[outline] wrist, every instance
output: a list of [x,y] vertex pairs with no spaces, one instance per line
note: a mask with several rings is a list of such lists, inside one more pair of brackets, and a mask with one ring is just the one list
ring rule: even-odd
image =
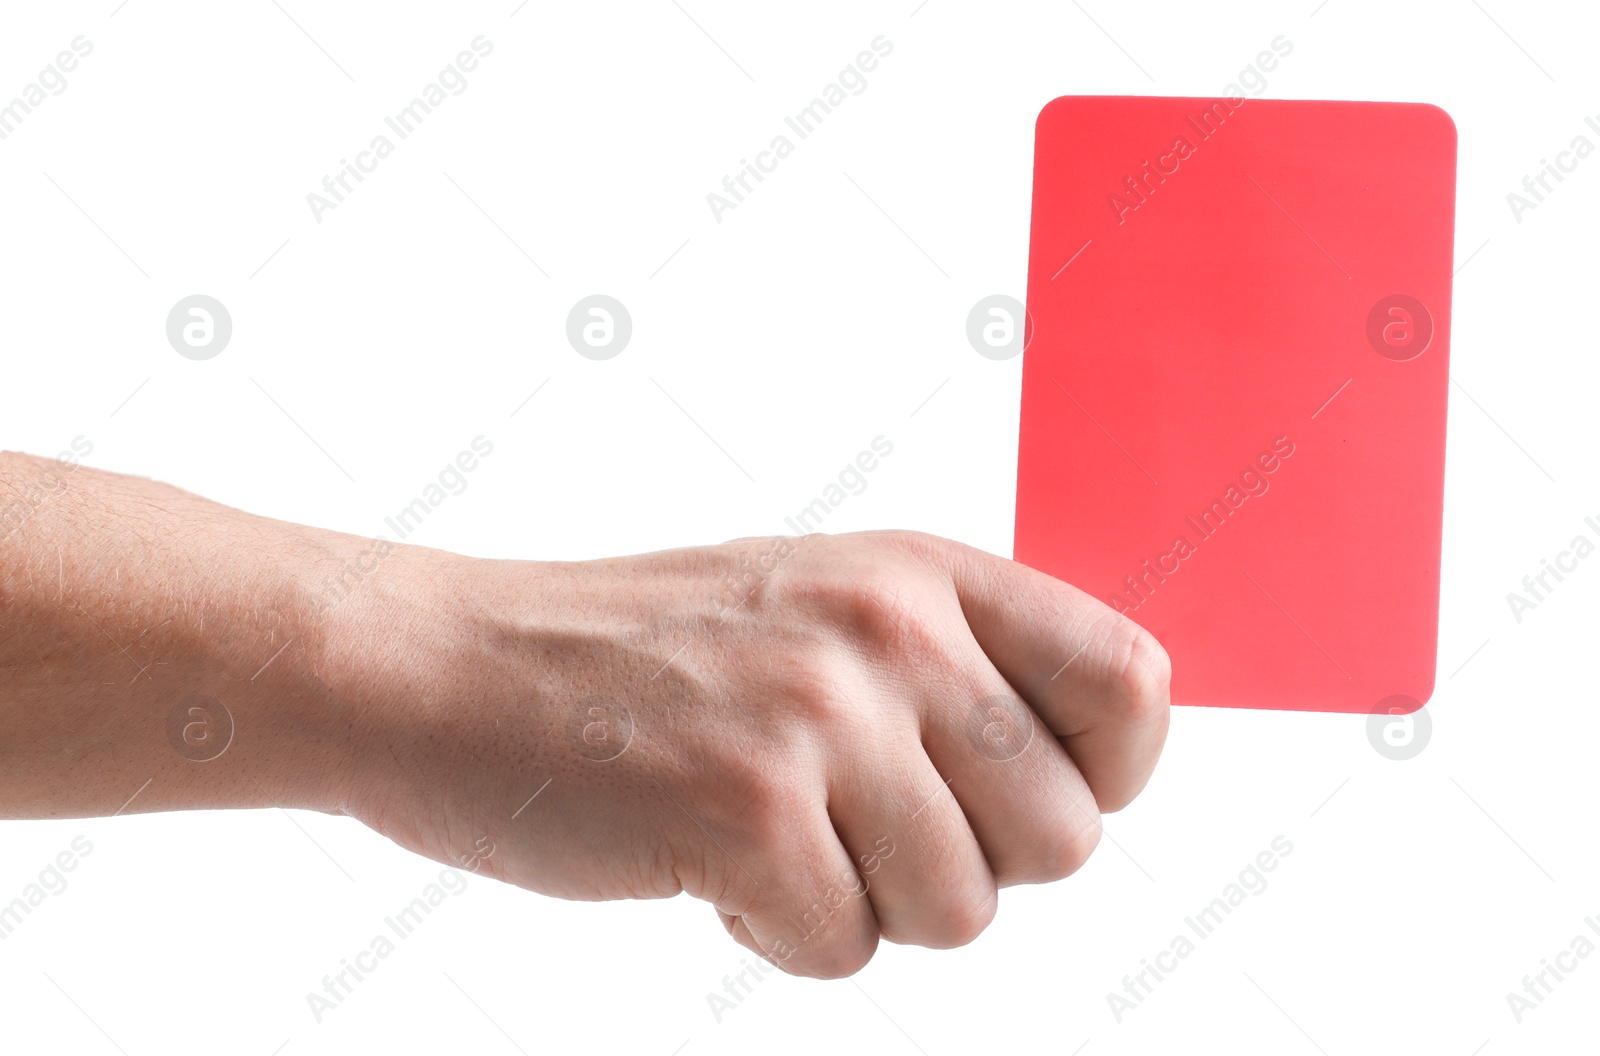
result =
[[204,577],[206,611],[182,623],[183,685],[210,714],[204,716],[207,743],[192,746],[170,720],[166,739],[184,760],[179,771],[192,790],[189,806],[248,807],[281,806],[342,813],[351,781],[358,780],[364,769],[357,734],[363,724],[357,710],[325,680],[336,623],[318,593],[319,582],[359,539],[258,518],[228,519],[224,543],[239,557],[221,572],[215,563]]
[[537,692],[508,690],[506,680],[523,674],[500,622],[507,569],[524,567],[522,563],[486,561],[415,546],[341,537],[331,543],[308,581],[308,649],[300,676],[312,714],[337,745],[338,771],[319,791],[326,811],[355,815],[371,823],[391,819],[383,828],[404,844],[417,842],[392,828],[421,809],[453,771],[479,764],[496,745],[479,742],[484,707],[508,695],[533,708]]

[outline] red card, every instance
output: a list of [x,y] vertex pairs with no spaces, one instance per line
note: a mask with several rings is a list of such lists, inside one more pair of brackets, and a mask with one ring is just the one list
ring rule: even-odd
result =
[[1456,133],[1447,113],[1422,104],[1065,96],[1046,105],[1038,119],[1020,436],[1016,558],[1103,599],[1155,633],[1173,659],[1175,704],[1356,712],[1415,710],[1431,696],[1435,674],[1453,240]]

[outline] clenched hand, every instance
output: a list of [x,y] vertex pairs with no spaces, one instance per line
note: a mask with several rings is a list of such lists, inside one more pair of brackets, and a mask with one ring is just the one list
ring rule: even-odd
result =
[[[1144,630],[1078,590],[1018,564],[931,536],[888,532],[737,541],[726,545],[575,564],[478,563],[431,554],[411,574],[441,585],[420,595],[467,600],[418,606],[404,588],[383,602],[402,619],[394,654],[437,658],[339,689],[389,717],[379,728],[402,763],[355,800],[352,812],[405,846],[444,861],[486,836],[498,850],[482,867],[502,879],[546,894],[585,899],[669,897],[683,891],[713,903],[733,938],[792,973],[833,978],[855,972],[873,955],[878,939],[943,948],[971,942],[995,915],[998,887],[1063,879],[1081,866],[1099,841],[1101,812],[1123,808],[1145,785],[1168,730],[1167,655]],[[369,671],[369,642],[344,635],[338,670]]]
[[740,540],[725,545],[582,563],[492,561],[373,541],[252,516],[154,482],[8,454],[0,457],[0,494],[9,498],[0,548],[0,816],[55,817],[206,807],[296,806],[353,815],[411,850],[546,894],[573,899],[662,898],[685,891],[714,905],[734,939],[792,973],[833,978],[857,971],[880,939],[944,948],[970,942],[993,918],[1000,886],[1056,880],[1076,871],[1098,843],[1101,812],[1121,809],[1144,787],[1167,734],[1169,665],[1163,649],[1137,625],[1074,588],[1025,567],[946,540],[905,532]]

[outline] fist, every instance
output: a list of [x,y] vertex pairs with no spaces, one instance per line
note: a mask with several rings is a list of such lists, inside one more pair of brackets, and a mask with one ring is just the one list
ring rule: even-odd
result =
[[481,562],[423,551],[383,599],[395,649],[414,649],[427,660],[387,677],[335,643],[332,664],[370,717],[372,774],[352,796],[353,812],[406,846],[446,862],[486,838],[498,849],[478,870],[545,894],[584,899],[669,897],[684,891],[712,903],[735,940],[792,974],[848,976],[869,961],[880,939],[943,948],[970,943],[995,916],[999,887],[1059,880],[1078,870],[1098,844],[1102,813],[1125,807],[1145,785],[1167,735],[1170,668],[1165,652],[1145,630],[1077,589],[1028,568],[949,541],[908,532],[765,539],[584,563]]

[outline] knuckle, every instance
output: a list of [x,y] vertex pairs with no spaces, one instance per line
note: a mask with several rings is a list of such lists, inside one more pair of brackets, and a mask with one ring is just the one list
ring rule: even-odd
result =
[[797,798],[790,789],[784,787],[780,782],[758,777],[744,782],[743,802],[734,808],[735,822],[755,848],[767,855],[782,856],[791,853],[797,839],[796,826],[794,820],[797,815]]
[[892,553],[906,559],[921,570],[941,580],[949,581],[959,567],[981,567],[991,556],[967,544],[930,533],[907,530],[896,530],[891,532],[877,533],[886,537],[887,548]]
[[947,906],[939,913],[931,930],[930,941],[923,944],[934,948],[947,949],[969,945],[993,922],[998,906],[998,895],[992,888],[986,894],[957,901]]
[[[738,744],[730,743],[709,748],[704,772],[716,775],[710,791],[705,787],[683,789],[674,798],[704,816],[712,832],[722,831],[722,837],[767,853],[781,853],[796,840],[796,822],[809,787],[782,758],[770,752],[757,753],[741,749]],[[707,838],[691,817],[682,819],[690,838]]]
[[901,655],[924,657],[944,652],[946,635],[940,625],[938,604],[925,592],[921,575],[914,566],[888,562],[875,567],[845,566],[793,578],[783,587],[788,608],[809,613],[835,640],[840,637],[856,651],[865,650],[870,656]]
[[937,558],[948,554],[952,548],[960,545],[942,537],[919,531],[903,529],[894,529],[875,534],[890,547],[917,557],[930,558]]
[[774,887],[766,916],[784,922],[771,937],[770,954],[795,974],[825,978],[838,978],[854,974],[864,966],[875,952],[879,931],[876,920],[861,898],[866,891],[855,892],[853,869],[849,880],[835,872],[827,854],[818,847],[811,847],[790,858],[784,870],[791,878]]
[[1126,621],[1118,651],[1120,657],[1117,678],[1122,706],[1132,720],[1139,723],[1157,718],[1169,709],[1172,668],[1169,656],[1153,635],[1139,625]]
[[779,574],[798,551],[799,543],[791,537],[783,536],[751,537],[732,541],[724,546],[725,556],[721,586],[724,605],[750,608],[753,612],[766,608]]
[[802,662],[793,666],[779,678],[777,688],[778,696],[806,728],[830,728],[848,720],[853,713],[850,690],[845,679],[827,668],[826,664]]
[[1074,811],[1072,816],[1046,834],[1042,834],[1037,845],[1037,866],[1041,880],[1051,882],[1073,875],[1087,862],[1098,845],[1102,831],[1102,823],[1097,811],[1092,811],[1086,816],[1080,811]]
[[790,956],[777,962],[782,969],[790,974],[822,979],[840,979],[855,975],[867,965],[876,952],[877,942],[876,935],[862,938],[823,943],[806,950],[804,956]]
[[880,576],[856,584],[848,600],[848,626],[858,640],[877,652],[901,657],[922,658],[943,653],[945,635],[941,633],[929,609],[904,581]]
[[676,849],[664,849],[663,855],[671,855],[666,867],[681,890],[716,907],[730,933],[738,937],[731,922],[747,911],[759,894],[760,886],[755,877],[736,866],[713,846],[702,840],[695,842],[686,841]]

